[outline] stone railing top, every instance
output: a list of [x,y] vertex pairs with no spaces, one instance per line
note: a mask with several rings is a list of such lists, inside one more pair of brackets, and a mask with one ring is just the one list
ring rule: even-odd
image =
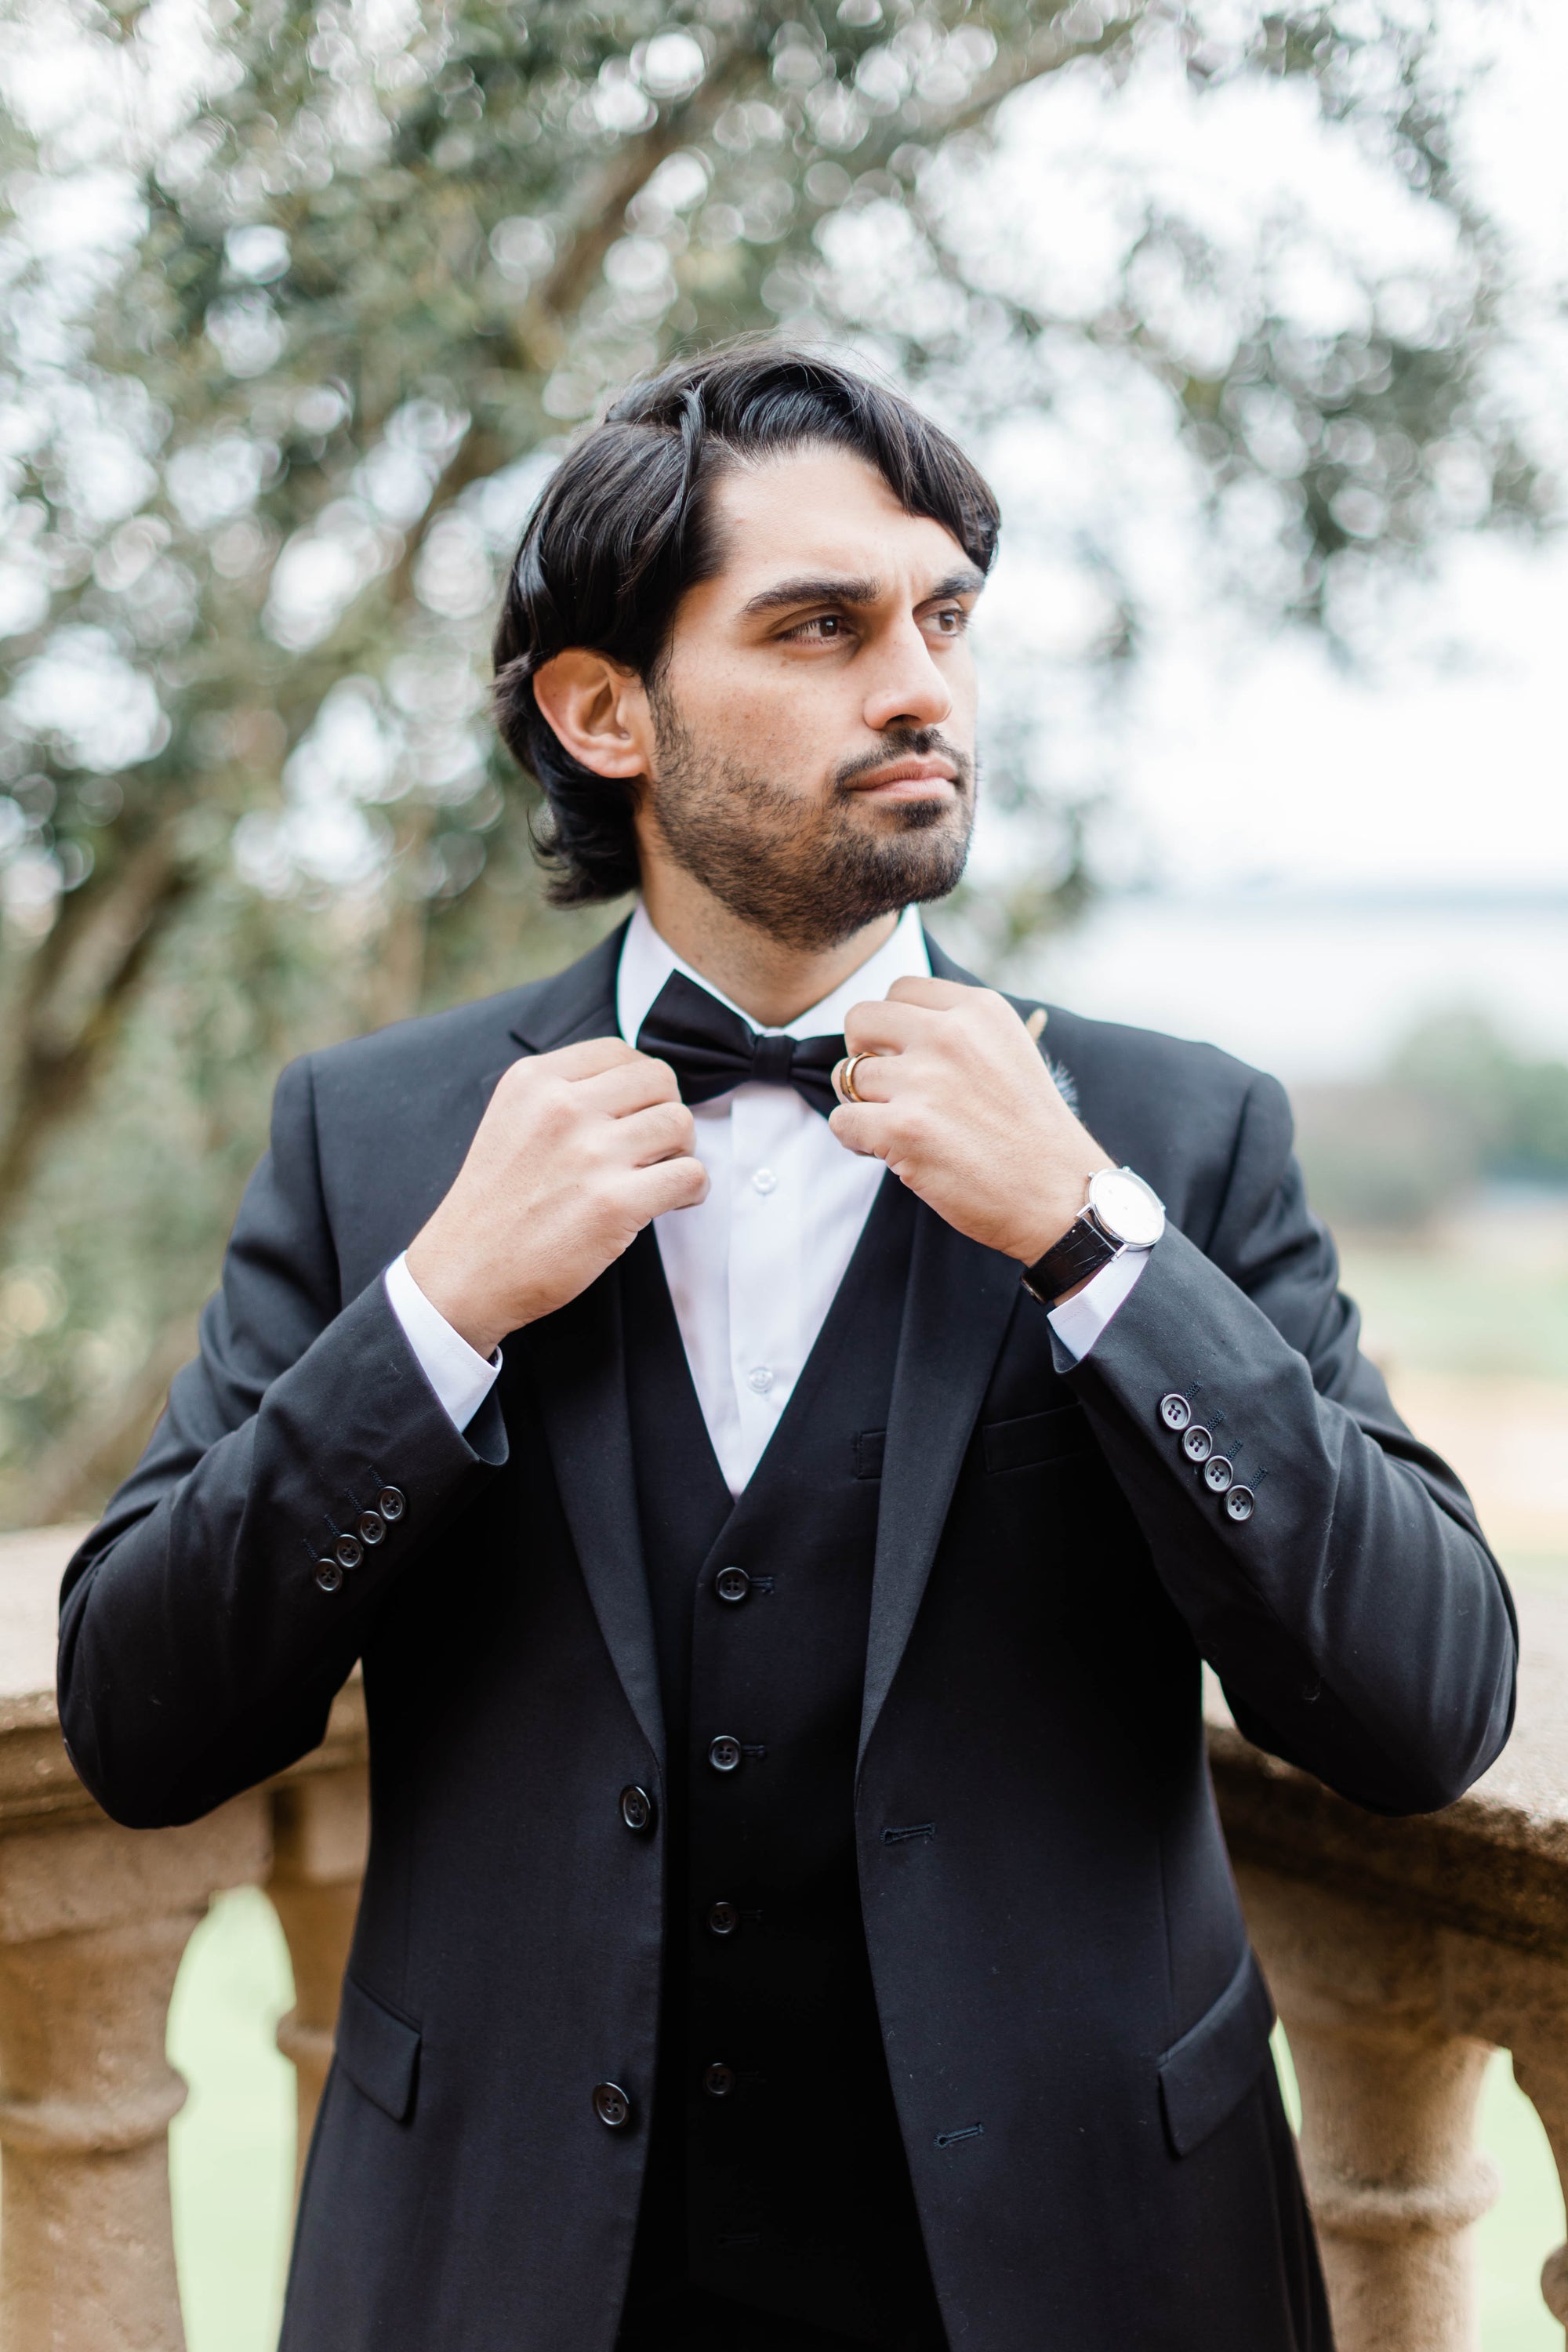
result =
[[1311,1777],[1263,1754],[1238,1734],[1212,1680],[1207,1702],[1210,1753],[1229,1843],[1237,1856],[1383,1894],[1438,1921],[1568,1958],[1568,1583],[1558,1589],[1544,1581],[1514,1585],[1521,1640],[1519,1704],[1513,1736],[1500,1758],[1464,1798],[1438,1814],[1393,1820],[1372,1815],[1333,1795]]
[[[1510,1747],[1473,1790],[1444,1813],[1411,1821],[1384,1821],[1342,1801],[1310,1777],[1256,1750],[1231,1725],[1217,1689],[1210,1689],[1210,1747],[1232,1846],[1254,1859],[1344,1877],[1450,1920],[1530,1945],[1568,1948],[1568,1585],[1525,1584],[1517,1593],[1523,1639],[1519,1717]],[[54,1693],[57,1602],[59,1576],[82,1530],[59,1527],[0,1536],[0,1818],[86,1802],[59,1746]],[[363,1741],[363,1702],[356,1686],[340,1699],[321,1761],[336,1761],[342,1743]]]

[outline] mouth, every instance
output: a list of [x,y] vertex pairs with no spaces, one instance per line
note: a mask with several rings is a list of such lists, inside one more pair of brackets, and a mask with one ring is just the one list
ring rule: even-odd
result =
[[860,797],[884,802],[927,800],[954,800],[958,795],[957,772],[953,761],[938,757],[908,757],[889,762],[854,778],[848,788]]

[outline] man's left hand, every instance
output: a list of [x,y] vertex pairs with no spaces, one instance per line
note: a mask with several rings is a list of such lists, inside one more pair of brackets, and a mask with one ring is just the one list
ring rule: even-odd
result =
[[836,1137],[851,1150],[882,1159],[903,1183],[959,1232],[1028,1265],[1064,1234],[1083,1207],[1089,1175],[1113,1164],[1068,1107],[1016,1011],[996,992],[935,979],[905,978],[896,982],[886,1000],[853,1006],[845,1024],[847,1053],[875,1055],[859,1063],[852,1079],[861,1103],[835,1109],[830,1123]]

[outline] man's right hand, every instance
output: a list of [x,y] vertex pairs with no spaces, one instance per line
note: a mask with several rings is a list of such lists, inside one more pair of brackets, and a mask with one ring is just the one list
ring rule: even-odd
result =
[[502,1076],[452,1188],[408,1249],[407,1267],[422,1292],[469,1345],[487,1359],[508,1334],[567,1304],[624,1253],[641,1228],[661,1213],[700,1202],[709,1186],[706,1172],[693,1152],[694,1123],[670,1068],[617,1039],[605,1037],[516,1062]]

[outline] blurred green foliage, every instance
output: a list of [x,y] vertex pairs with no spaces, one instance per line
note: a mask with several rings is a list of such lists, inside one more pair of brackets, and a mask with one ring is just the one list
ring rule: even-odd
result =
[[[0,1515],[26,1521],[89,1507],[138,1445],[211,1277],[279,1063],[309,1045],[562,962],[595,929],[542,915],[527,845],[531,788],[500,760],[484,719],[489,621],[520,526],[563,441],[613,385],[673,352],[744,329],[836,339],[891,371],[975,438],[1049,403],[1077,363],[1131,371],[1206,481],[1215,514],[1252,516],[1244,591],[1281,617],[1331,619],[1333,586],[1414,556],[1449,524],[1536,512],[1541,493],[1487,370],[1498,337],[1496,242],[1449,170],[1452,103],[1419,12],[1351,0],[1242,9],[1137,0],[4,0],[0,362],[0,617],[11,674],[0,709]],[[1355,317],[1331,329],[1292,313],[1271,268],[1226,290],[1222,243],[1152,190],[1129,209],[1112,285],[1068,315],[1008,276],[1018,225],[961,202],[1001,110],[1049,75],[1092,68],[1113,89],[1152,43],[1174,44],[1192,90],[1292,82],[1442,228],[1443,265],[1422,296],[1371,286]],[[990,772],[1000,792],[1060,816],[1061,858],[1002,894],[1003,947],[1081,902],[1086,883],[1077,812],[1048,786],[1033,730],[1042,689],[1026,663],[1024,696],[1001,697]],[[1138,593],[1089,530],[1075,552],[1112,616],[1084,659],[1114,677],[1138,649]]]
[[1486,1015],[1460,1009],[1424,1020],[1395,1050],[1382,1078],[1363,1085],[1301,1087],[1295,1095],[1300,1153],[1315,1204],[1331,1223],[1415,1233],[1484,1181],[1568,1191],[1568,1064],[1522,1055],[1508,1044]]

